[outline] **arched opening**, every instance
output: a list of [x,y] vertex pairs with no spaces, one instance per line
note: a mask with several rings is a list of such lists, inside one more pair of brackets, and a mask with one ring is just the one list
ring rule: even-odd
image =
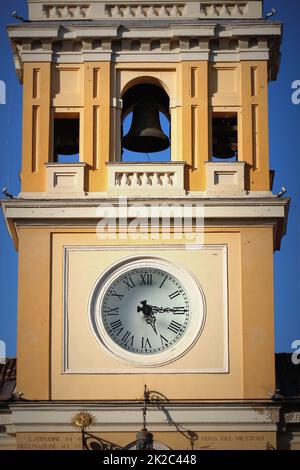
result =
[[139,83],[127,89],[123,96],[123,106],[121,124],[121,158],[122,162],[163,162],[170,161],[171,157],[170,146],[170,129],[169,96],[161,86],[151,83]]
[[222,162],[231,162],[238,161],[238,117],[236,112],[214,112],[212,116],[212,150],[211,161]]

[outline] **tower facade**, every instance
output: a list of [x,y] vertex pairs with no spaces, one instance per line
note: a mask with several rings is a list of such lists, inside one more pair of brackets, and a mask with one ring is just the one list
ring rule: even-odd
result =
[[11,404],[18,448],[75,447],[81,444],[69,421],[82,408],[95,414],[94,435],[121,447],[133,441],[141,423],[141,409],[144,387],[159,392],[166,414],[151,403],[147,414],[148,426],[158,447],[177,449],[190,448],[190,442],[174,423],[194,433],[194,448],[275,448],[279,409],[271,399],[275,391],[274,348],[273,257],[285,232],[288,201],[273,195],[268,143],[268,82],[277,78],[282,24],[263,20],[262,0],[174,1],[28,0],[30,21],[8,27],[18,76],[23,85],[23,150],[20,195],[3,203],[7,224],[19,255],[19,279],[17,389],[27,401]]

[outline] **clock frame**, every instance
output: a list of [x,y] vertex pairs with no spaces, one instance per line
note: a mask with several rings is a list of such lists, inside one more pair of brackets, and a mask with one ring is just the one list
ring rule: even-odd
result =
[[[185,268],[179,265],[159,257],[151,255],[143,256],[133,256],[123,259],[107,269],[97,280],[92,289],[89,300],[88,309],[89,322],[92,333],[98,342],[105,351],[126,364],[139,367],[155,367],[165,365],[178,359],[188,352],[198,340],[203,330],[206,316],[206,303],[203,291],[199,283],[193,275]],[[123,278],[126,274],[140,270],[150,270],[158,272],[164,272],[178,282],[187,298],[187,303],[189,307],[188,315],[188,320],[185,325],[184,331],[179,335],[178,340],[174,341],[166,348],[154,351],[151,350],[142,352],[125,349],[120,343],[118,336],[110,331],[102,313],[104,304],[109,291],[119,278]]]

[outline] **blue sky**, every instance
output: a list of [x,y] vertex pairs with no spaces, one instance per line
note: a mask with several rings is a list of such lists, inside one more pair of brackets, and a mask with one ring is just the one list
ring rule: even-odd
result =
[[[294,80],[300,80],[300,37],[299,32],[300,0],[265,0],[265,10],[269,11],[274,6],[278,12],[275,19],[285,22],[282,50],[282,60],[280,73],[277,81],[270,83],[269,91],[270,117],[270,152],[271,168],[276,170],[274,191],[278,193],[284,185],[288,190],[287,196],[292,197],[287,236],[283,240],[281,252],[275,254],[275,306],[276,352],[290,351],[293,340],[300,339],[300,212],[299,204],[300,196],[300,139],[300,105],[293,105],[291,99],[292,92],[291,85]],[[11,0],[0,2],[0,42],[1,46],[0,79],[6,83],[6,105],[0,104],[0,127],[1,143],[0,166],[0,189],[5,186],[15,195],[20,191],[18,171],[21,167],[21,103],[22,89],[16,78],[10,47],[7,38],[5,24],[16,22],[10,15],[13,10],[17,10],[18,14],[27,17],[26,0]],[[0,338],[7,343],[7,354],[11,356],[16,354],[17,280],[17,256],[6,229],[4,219],[0,216]]]

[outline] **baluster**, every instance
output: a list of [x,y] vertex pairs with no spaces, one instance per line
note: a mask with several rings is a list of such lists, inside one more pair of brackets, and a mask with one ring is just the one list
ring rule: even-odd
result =
[[68,6],[64,6],[66,7],[63,7],[62,11],[61,16],[66,17],[70,16],[69,15],[69,10]]
[[83,17],[82,16],[82,10],[80,6],[77,6],[75,9],[74,13],[74,17],[77,18]]
[[137,172],[134,172],[133,175],[132,182],[132,186],[134,186],[135,187],[140,185],[140,182],[139,177]]
[[156,12],[153,6],[150,6],[147,12],[147,16],[149,17],[153,17],[157,16],[156,13]]
[[138,17],[144,17],[145,15],[145,13],[141,5],[139,5],[136,10],[135,16]]
[[128,6],[125,8],[124,15],[126,17],[132,17],[134,16],[134,12],[132,10],[130,6]]
[[165,5],[164,6],[163,4],[159,10],[159,16],[162,17],[168,16],[168,13],[166,9]]
[[171,10],[171,14],[169,14],[173,17],[179,16],[178,8],[177,5],[174,5]]
[[124,187],[129,185],[129,183],[128,174],[124,172],[122,175],[120,183],[121,187]]
[[238,5],[236,5],[233,7],[232,14],[238,16],[242,14],[242,12]]
[[217,9],[215,5],[211,5],[209,8],[209,15],[216,16],[218,15],[218,13]]
[[111,11],[111,16],[114,17],[119,17],[120,15],[120,9],[118,5],[117,5],[113,7]]
[[221,15],[228,16],[229,12],[226,4],[223,4],[221,9],[220,12]]
[[51,7],[50,7],[48,11],[49,12],[49,16],[52,17],[57,17],[59,16],[57,7],[55,6]]
[[158,178],[158,173],[156,172],[153,173],[153,178],[152,183],[154,187],[156,187],[160,185],[159,176]]
[[151,180],[149,178],[147,173],[145,172],[144,172],[141,179],[141,183],[142,187],[151,185]]
[[169,185],[169,179],[168,174],[167,172],[163,174],[161,178],[163,188],[164,187],[165,187]]

